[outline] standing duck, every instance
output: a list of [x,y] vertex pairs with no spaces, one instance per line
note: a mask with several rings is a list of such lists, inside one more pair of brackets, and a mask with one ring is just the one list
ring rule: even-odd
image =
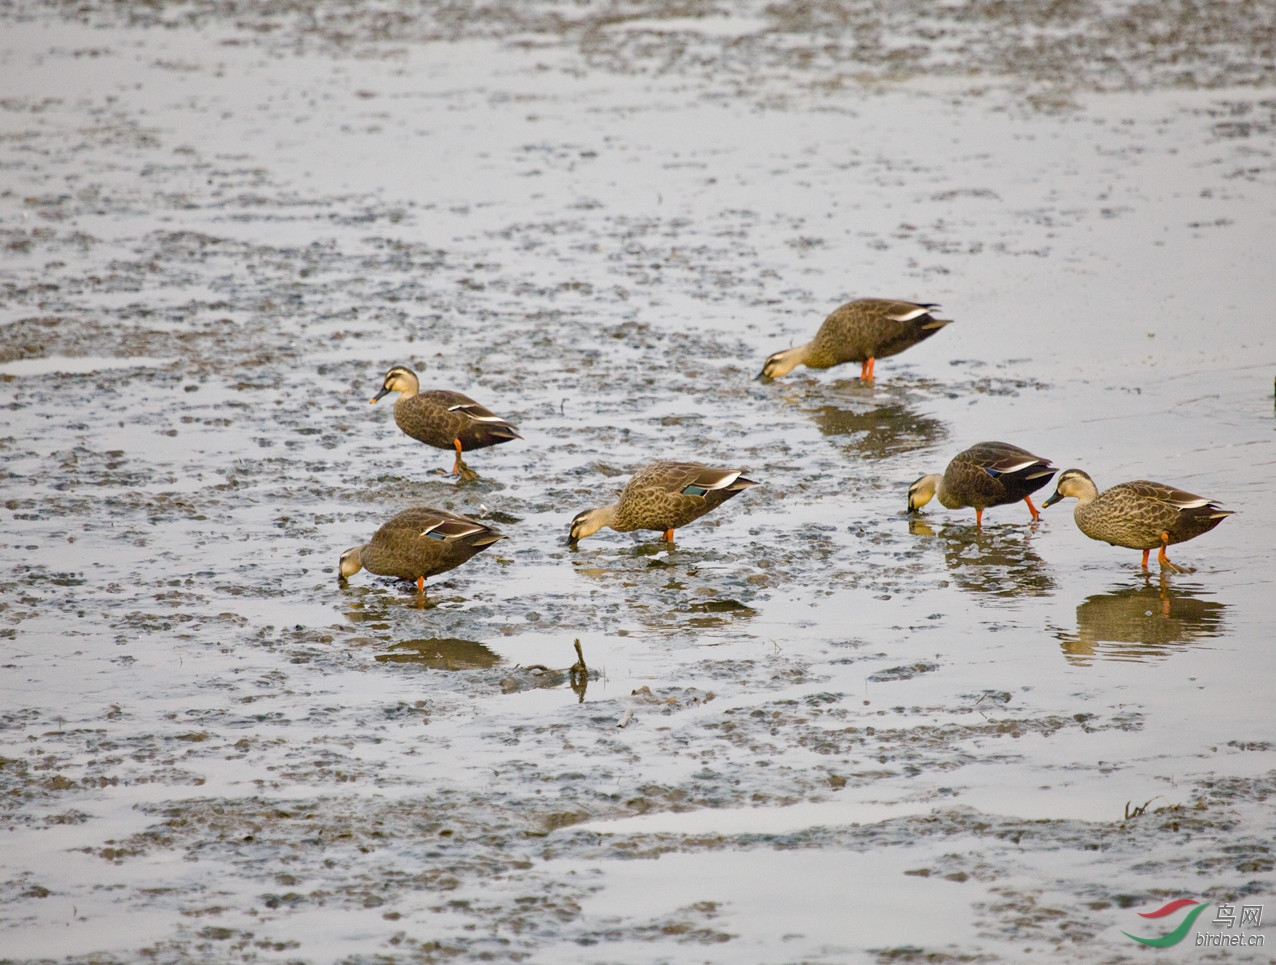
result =
[[391,576],[416,583],[420,592],[424,593],[425,578],[457,567],[496,542],[506,537],[478,521],[443,510],[419,507],[402,511],[383,524],[366,544],[348,549],[340,556],[339,579],[342,584],[361,569],[380,575]]
[[873,381],[875,359],[896,354],[928,338],[952,321],[934,317],[935,304],[872,298],[853,300],[837,308],[824,320],[814,339],[805,344],[778,352],[767,358],[758,380],[770,380],[783,376],[800,364],[822,370],[846,362],[861,362],[861,381]]
[[470,481],[479,477],[463,460],[461,452],[491,446],[521,438],[513,425],[463,394],[446,390],[419,391],[419,379],[414,371],[404,366],[394,366],[385,376],[381,390],[370,401],[374,404],[390,392],[400,392],[394,407],[395,424],[406,434],[428,445],[442,449],[455,449],[456,457],[452,473]]
[[1121,483],[1099,493],[1096,485],[1088,474],[1078,469],[1068,469],[1059,476],[1055,493],[1043,503],[1043,509],[1069,496],[1077,499],[1074,516],[1077,527],[1088,537],[1126,548],[1143,550],[1142,567],[1146,572],[1151,548],[1158,548],[1158,559],[1162,567],[1175,572],[1184,571],[1169,560],[1166,554],[1166,546],[1192,539],[1211,530],[1233,512],[1221,508],[1213,501],[1158,482],[1139,480]]
[[981,442],[960,453],[951,460],[943,474],[931,474],[920,477],[908,489],[908,512],[915,513],[934,497],[948,509],[975,507],[977,527],[982,526],[982,511],[991,506],[1009,504],[1022,500],[1028,505],[1033,521],[1039,520],[1039,513],[1029,495],[1043,487],[1058,470],[1049,461],[1014,445],[1001,442]]
[[634,475],[624,487],[616,503],[582,512],[572,519],[568,543],[573,544],[605,527],[622,532],[643,529],[661,531],[663,541],[673,543],[675,529],[686,525],[757,483],[744,477],[742,469],[709,467],[698,463],[662,461],[646,466]]

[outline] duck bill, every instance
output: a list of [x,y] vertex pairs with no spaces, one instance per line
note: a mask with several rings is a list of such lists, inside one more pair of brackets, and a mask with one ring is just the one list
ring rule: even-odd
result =
[[391,391],[389,388],[384,387],[370,400],[370,404],[374,404],[377,402]]
[[1042,503],[1042,509],[1047,508],[1064,498],[1062,494],[1056,490],[1057,491]]

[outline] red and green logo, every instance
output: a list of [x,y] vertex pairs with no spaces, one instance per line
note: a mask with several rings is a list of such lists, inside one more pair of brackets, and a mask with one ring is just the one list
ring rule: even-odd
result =
[[1170,902],[1153,912],[1139,913],[1141,918],[1158,919],[1167,917],[1185,907],[1194,906],[1179,925],[1170,932],[1160,937],[1150,938],[1139,937],[1123,931],[1127,937],[1144,945],[1159,948],[1166,948],[1177,944],[1185,938],[1197,918],[1209,906],[1192,899],[1182,898]]

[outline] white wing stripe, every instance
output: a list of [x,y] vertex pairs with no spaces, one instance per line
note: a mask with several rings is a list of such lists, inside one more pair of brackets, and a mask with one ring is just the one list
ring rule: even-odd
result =
[[715,483],[705,486],[710,490],[716,490],[728,487],[736,481],[742,473],[742,470],[736,470],[723,477]]
[[449,407],[448,411],[457,412],[464,412],[477,421],[484,422],[492,422],[503,423],[505,420],[497,415],[490,413],[483,414],[474,410],[474,408],[467,404],[459,404]]
[[1020,471],[1036,464],[1038,460],[1034,459],[1028,459],[1012,465],[1004,465],[998,468],[998,472],[1005,473],[1010,473]]

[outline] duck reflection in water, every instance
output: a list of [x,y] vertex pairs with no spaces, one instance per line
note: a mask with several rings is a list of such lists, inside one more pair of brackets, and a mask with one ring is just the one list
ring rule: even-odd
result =
[[1065,656],[1071,663],[1087,667],[1097,659],[1141,661],[1167,657],[1184,645],[1219,636],[1225,632],[1225,604],[1201,597],[1203,586],[1171,584],[1163,573],[1159,578],[1145,577],[1141,585],[1119,588],[1111,592],[1089,596],[1076,607],[1077,633],[1056,632]]
[[804,410],[824,436],[849,437],[845,442],[846,452],[864,459],[878,460],[932,446],[948,438],[948,428],[942,420],[921,414],[905,403],[891,403],[859,410],[830,405]]
[[393,645],[389,652],[377,654],[375,659],[379,662],[414,664],[432,669],[449,671],[492,668],[502,662],[502,658],[481,642],[451,638],[407,639]]
[[1031,547],[1033,533],[1023,527],[1008,524],[988,526],[972,531],[968,524],[942,524],[937,532],[927,520],[910,515],[908,522],[910,535],[941,539],[949,579],[962,590],[978,595],[1009,600],[1025,596],[1049,596],[1057,586],[1042,558]]

